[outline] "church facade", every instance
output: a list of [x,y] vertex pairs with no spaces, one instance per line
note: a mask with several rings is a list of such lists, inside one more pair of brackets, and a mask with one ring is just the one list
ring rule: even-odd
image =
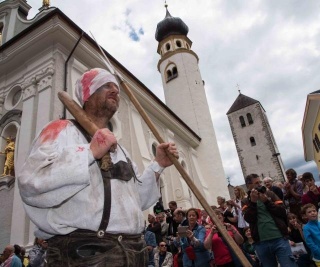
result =
[[[95,67],[105,68],[99,49],[93,40],[62,12],[58,9],[45,5],[31,21],[26,18],[31,7],[23,0],[7,0],[0,3],[0,31],[1,35],[0,58],[0,132],[1,136],[0,145],[1,151],[5,150],[7,143],[6,138],[13,138],[15,145],[14,160],[14,170],[18,172],[28,154],[32,141],[45,125],[52,120],[72,116],[64,108],[57,96],[58,92],[64,90],[74,97],[73,87],[78,77],[86,70]],[[200,191],[210,204],[214,204],[217,194],[228,197],[227,185],[215,137],[211,118],[207,117],[201,123],[209,123],[209,130],[195,127],[191,121],[175,110],[167,97],[172,97],[169,92],[165,92],[167,105],[162,102],[140,81],[118,61],[105,51],[112,64],[128,82],[133,92],[154,123],[164,140],[175,142],[179,148],[180,162],[190,175]],[[118,140],[130,153],[133,159],[141,170],[154,159],[154,148],[158,142],[126,95],[121,90],[119,110],[112,119],[110,127]],[[14,174],[0,176],[0,199],[3,208],[0,212],[0,243],[3,247],[8,244],[16,243],[22,245],[33,244],[34,225],[25,214]],[[160,183],[162,198],[165,208],[170,200],[175,200],[181,208],[201,207],[176,169],[172,167],[165,170],[161,177]],[[183,71],[175,57],[179,55],[182,60],[190,60],[197,67],[197,56],[191,49],[191,44],[186,35],[179,33],[179,39],[185,49],[161,56],[159,70],[164,81],[171,61],[177,66],[178,75],[170,81],[173,86],[176,81],[183,82]],[[176,38],[172,32],[167,32],[169,36],[159,42],[159,47],[165,47],[167,41]],[[199,73],[193,75],[196,83],[203,83]],[[4,169],[5,157],[0,160],[0,168]],[[170,90],[169,83],[164,82],[164,90]],[[202,84],[203,93],[201,101],[206,100]],[[206,149],[211,140],[214,145]],[[199,112],[208,112],[203,109]]]

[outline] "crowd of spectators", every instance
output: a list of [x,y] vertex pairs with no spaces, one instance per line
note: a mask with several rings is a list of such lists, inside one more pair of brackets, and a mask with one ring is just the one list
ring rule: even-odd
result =
[[16,244],[12,246],[12,245],[6,246],[0,258],[0,267],[45,267],[45,258],[46,252],[48,245],[46,240],[35,238],[34,244],[29,250],[28,255],[26,255],[26,249]]
[[[235,198],[227,200],[221,196],[217,196],[217,206],[211,206],[218,219],[224,224],[229,235],[241,249],[246,257],[253,267],[265,266],[270,267],[286,266],[305,267],[320,266],[320,225],[318,221],[318,204],[320,200],[320,188],[316,186],[312,173],[306,172],[298,178],[295,170],[290,169],[286,171],[286,181],[275,181],[269,177],[262,178],[254,174],[248,175],[245,179],[247,187],[238,186],[234,187]],[[160,267],[220,267],[240,267],[241,263],[231,248],[218,231],[216,225],[210,218],[205,210],[191,208],[187,210],[178,207],[176,201],[170,201],[168,205],[169,209],[164,209],[161,203],[157,203],[154,209],[154,214],[150,215],[149,223],[153,222],[153,218],[160,224],[153,228],[147,227],[157,235],[161,232],[161,239],[154,251],[153,266]]]
[[[217,206],[211,206],[218,219],[226,228],[228,234],[242,250],[245,256],[253,267],[276,267],[281,266],[305,267],[320,266],[320,224],[318,220],[318,211],[320,199],[320,188],[316,186],[312,173],[308,172],[298,177],[294,169],[286,170],[287,181],[274,181],[269,176],[263,179],[255,174],[248,175],[245,179],[247,191],[241,186],[234,187],[234,199],[227,200],[221,196],[217,196]],[[149,257],[148,267],[240,267],[241,263],[229,245],[219,232],[216,225],[204,210],[193,208],[187,209],[179,208],[175,201],[170,201],[166,210],[160,201],[154,206],[153,214],[149,214],[144,234]],[[27,257],[25,248],[15,245],[6,246],[0,259],[0,267],[44,267],[47,244],[45,240],[36,238],[33,247],[29,249]]]

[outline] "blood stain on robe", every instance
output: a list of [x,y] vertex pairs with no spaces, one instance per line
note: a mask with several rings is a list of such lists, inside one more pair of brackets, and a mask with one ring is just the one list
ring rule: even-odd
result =
[[78,150],[77,148],[76,152],[80,152],[84,151],[85,148],[83,147],[78,147]]
[[57,138],[59,134],[70,122],[71,121],[66,120],[56,120],[51,123],[44,128],[41,133],[40,136],[41,143],[47,142],[49,141],[53,141]]

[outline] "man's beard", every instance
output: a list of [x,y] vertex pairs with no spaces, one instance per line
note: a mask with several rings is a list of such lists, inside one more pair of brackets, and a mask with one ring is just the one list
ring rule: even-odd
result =
[[113,105],[108,103],[104,101],[102,103],[102,101],[98,103],[95,109],[94,115],[99,118],[104,118],[106,117],[111,118],[114,114],[117,111],[118,107],[117,105]]

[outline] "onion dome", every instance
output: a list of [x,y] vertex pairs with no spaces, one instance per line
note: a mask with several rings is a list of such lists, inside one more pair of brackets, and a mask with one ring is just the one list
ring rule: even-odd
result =
[[188,32],[188,27],[180,18],[172,17],[168,10],[166,5],[166,15],[164,19],[157,24],[157,27],[155,35],[155,39],[159,42],[160,42],[167,37],[171,35],[184,35],[186,36]]

